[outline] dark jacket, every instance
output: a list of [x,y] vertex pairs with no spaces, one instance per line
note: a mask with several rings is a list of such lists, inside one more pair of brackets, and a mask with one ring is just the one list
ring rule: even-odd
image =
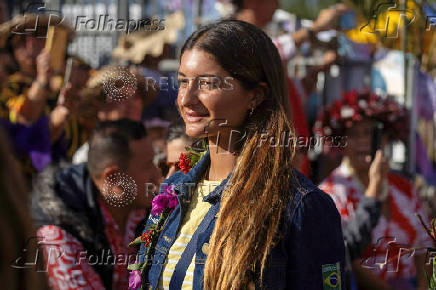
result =
[[[101,263],[90,263],[101,279],[106,289],[111,289],[112,285],[113,263],[108,263],[103,261],[112,261],[113,257],[110,245],[104,231],[105,226],[99,203],[97,199],[98,195],[98,191],[92,181],[85,163],[61,169],[61,168],[50,166],[43,171],[35,181],[32,196],[32,212],[35,222],[38,227],[45,225],[55,225],[60,227],[76,238],[82,245],[87,252],[87,256],[93,255],[102,259]],[[142,229],[143,225],[137,228]]]
[[[256,288],[269,289],[345,289],[343,275],[345,256],[344,243],[342,235],[340,216],[332,199],[318,188],[300,173],[295,171],[296,180],[286,190],[292,191],[293,198],[287,207],[279,230],[283,236],[275,247],[271,250],[263,277],[263,286],[257,282]],[[198,182],[204,174],[210,163],[209,153],[187,174],[179,172],[170,177],[165,183],[176,185],[178,196],[179,204],[170,215],[160,235],[155,248],[152,262],[146,276],[153,289],[157,287],[168,252],[175,239],[188,204],[183,201],[192,188],[192,184]],[[208,243],[216,221],[216,216],[204,231],[199,234],[195,252],[196,256],[195,263],[193,289],[202,289],[204,267],[207,256],[202,249],[204,244]],[[220,204],[221,193],[230,175],[217,188],[203,199],[212,204],[211,210]],[[139,262],[144,262],[144,244],[142,244],[138,254]],[[157,216],[150,216],[147,223],[152,224],[157,221]],[[259,272],[254,279],[258,282]]]

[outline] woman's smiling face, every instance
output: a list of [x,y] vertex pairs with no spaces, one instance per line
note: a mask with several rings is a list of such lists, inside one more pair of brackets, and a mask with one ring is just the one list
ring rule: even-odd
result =
[[181,59],[181,63],[178,74],[179,89],[178,93],[177,104],[181,115],[186,125],[186,135],[197,138],[216,136],[218,132],[229,131],[229,129],[236,129],[241,127],[248,113],[253,106],[252,102],[254,91],[245,89],[238,80],[231,77],[229,73],[220,66],[212,55],[198,48],[193,48],[184,52]]

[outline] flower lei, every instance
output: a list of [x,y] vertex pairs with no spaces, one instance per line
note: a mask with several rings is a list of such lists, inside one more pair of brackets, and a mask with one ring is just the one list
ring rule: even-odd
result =
[[369,92],[362,92],[352,91],[343,95],[343,99],[334,101],[331,105],[327,106],[321,114],[315,124],[315,132],[321,135],[343,135],[346,128],[352,127],[354,123],[360,121],[365,117],[374,119],[384,123],[390,138],[395,139],[406,140],[408,135],[407,118],[407,113],[405,109],[396,102],[388,98],[384,98]]
[[[144,244],[146,249],[144,262],[142,263],[135,262],[135,264],[130,264],[127,268],[131,271],[129,277],[129,289],[143,289],[141,281],[142,274],[148,265],[152,262],[154,249],[161,231],[171,213],[178,206],[178,200],[175,185],[163,185],[159,194],[153,198],[151,213],[154,216],[159,216],[157,223],[152,225],[147,225],[143,234],[132,241],[128,246],[134,246]],[[206,153],[206,143],[203,139],[200,147],[204,150],[200,152],[188,147],[185,148],[189,153],[181,153],[179,161],[179,167],[183,172],[185,174],[199,162]]]
[[152,204],[152,209],[151,211],[152,215],[160,215],[157,223],[153,225],[147,225],[143,234],[130,243],[129,246],[135,246],[143,243],[146,248],[144,263],[137,263],[128,265],[127,269],[131,271],[129,277],[129,289],[142,289],[141,280],[142,273],[146,268],[148,264],[152,262],[152,251],[156,244],[160,233],[165,223],[171,212],[175,209],[178,204],[177,194],[176,194],[174,185],[164,185],[162,188],[162,192],[153,199]]
[[207,144],[204,138],[202,141],[201,139],[200,147],[195,149],[190,147],[185,147],[187,153],[181,153],[179,159],[178,163],[178,167],[181,169],[184,174],[188,173],[202,158],[205,154],[207,150]]

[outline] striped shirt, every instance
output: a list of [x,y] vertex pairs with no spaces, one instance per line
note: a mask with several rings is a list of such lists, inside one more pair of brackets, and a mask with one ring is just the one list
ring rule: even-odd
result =
[[[380,218],[378,223],[372,232],[372,244],[367,250],[363,258],[368,260],[366,266],[370,269],[383,280],[392,280],[404,278],[408,279],[416,276],[416,270],[414,259],[408,255],[404,255],[395,258],[400,252],[402,247],[409,248],[416,246],[423,247],[431,247],[432,243],[429,237],[415,215],[415,213],[420,213],[428,225],[428,219],[424,211],[420,200],[417,193],[410,182],[404,178],[396,174],[388,173],[388,200],[391,210],[391,218],[389,221],[383,214]],[[364,196],[365,188],[353,173],[346,159],[344,160],[339,167],[334,170],[327,179],[320,184],[319,188],[331,195],[341,215],[344,227],[354,216],[360,199]]]
[[[206,196],[216,188],[221,183],[217,181],[212,181],[204,180],[197,185],[188,209],[184,217],[181,227],[174,243],[169,250],[168,257],[164,266],[162,274],[159,281],[159,289],[169,289],[170,281],[177,263],[180,259],[183,252],[203,219],[211,207],[211,203],[203,201],[203,197]],[[182,289],[192,289],[195,263],[195,254],[187,270],[185,278],[183,282]]]

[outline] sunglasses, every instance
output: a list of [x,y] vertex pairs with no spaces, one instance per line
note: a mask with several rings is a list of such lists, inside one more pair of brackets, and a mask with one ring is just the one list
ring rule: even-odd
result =
[[165,177],[168,173],[171,167],[175,166],[176,170],[177,171],[181,170],[180,169],[178,165],[179,162],[171,162],[163,161],[163,160],[158,162],[158,166],[163,174],[161,175]]

